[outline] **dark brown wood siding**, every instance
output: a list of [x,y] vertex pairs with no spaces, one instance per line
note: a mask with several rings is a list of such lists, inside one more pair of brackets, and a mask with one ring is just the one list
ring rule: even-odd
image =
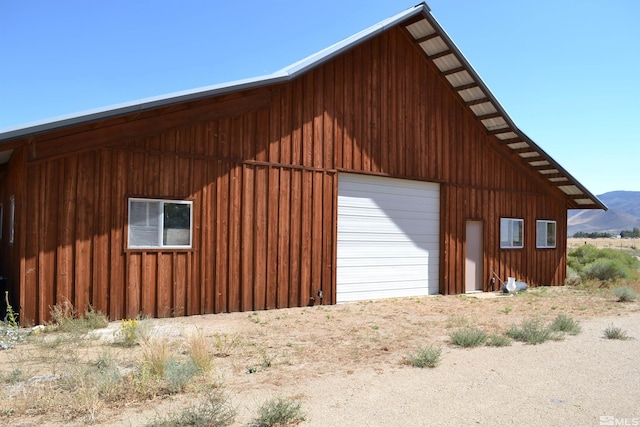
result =
[[[1,309],[6,311],[6,296],[4,292],[8,292],[9,303],[15,312],[19,314],[19,309],[23,304],[20,289],[20,279],[24,275],[26,266],[24,262],[23,243],[26,236],[24,230],[25,224],[32,220],[37,222],[38,218],[23,218],[24,212],[21,204],[24,198],[25,149],[19,148],[14,151],[10,160],[2,172],[3,176],[0,185],[0,203],[2,207],[2,217],[0,237],[0,283],[1,287],[0,304]],[[12,200],[14,204],[13,221],[13,241],[11,241],[11,208]]]
[[[486,284],[488,288],[491,269],[502,277],[513,275],[532,284],[561,284],[564,278],[566,203],[557,190],[520,168],[521,162],[484,130],[434,67],[399,28],[394,28],[285,84],[148,111],[34,137],[26,164],[24,210],[27,219],[21,292],[24,321],[46,321],[50,306],[68,299],[81,311],[90,304],[113,319],[143,315],[162,316],[253,310],[335,302],[335,277],[337,180],[339,171],[358,172],[441,183],[441,292],[464,293],[465,220],[483,220]],[[130,196],[193,200],[193,249],[153,251],[126,250],[127,201]],[[499,219],[506,216],[525,219],[526,244],[523,250],[499,249]],[[558,224],[558,249],[535,250],[535,219],[555,220]]]

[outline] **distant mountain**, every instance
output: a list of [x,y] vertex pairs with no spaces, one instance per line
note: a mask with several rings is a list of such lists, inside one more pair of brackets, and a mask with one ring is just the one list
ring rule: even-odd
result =
[[596,196],[610,209],[608,211],[592,210],[570,210],[568,214],[568,237],[572,236],[575,232],[608,232],[618,234],[623,230],[631,230],[635,227],[640,227],[640,191],[615,191]]

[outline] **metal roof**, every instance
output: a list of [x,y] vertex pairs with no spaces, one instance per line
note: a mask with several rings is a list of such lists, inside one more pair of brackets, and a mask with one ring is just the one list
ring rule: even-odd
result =
[[159,96],[111,106],[8,129],[0,130],[0,163],[8,162],[10,150],[2,150],[2,143],[49,131],[185,102],[286,82],[328,61],[344,52],[392,27],[402,24],[425,54],[435,65],[489,134],[493,135],[521,159],[523,165],[530,168],[537,174],[564,193],[568,199],[568,207],[580,209],[606,209],[608,208],[518,128],[455,44],[432,15],[426,3],[421,3],[287,67],[268,75]]

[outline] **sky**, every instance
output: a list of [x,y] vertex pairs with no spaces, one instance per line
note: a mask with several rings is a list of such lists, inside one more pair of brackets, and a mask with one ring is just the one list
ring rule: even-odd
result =
[[[418,0],[326,0],[319,2],[280,0],[92,0],[0,0],[0,131],[79,112],[200,87],[270,74],[416,4]],[[596,196],[614,190],[640,191],[640,24],[640,0],[429,0],[431,11],[520,129]]]

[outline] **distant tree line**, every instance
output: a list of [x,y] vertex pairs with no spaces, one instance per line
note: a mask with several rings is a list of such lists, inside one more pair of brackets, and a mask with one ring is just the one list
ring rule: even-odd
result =
[[[604,232],[585,232],[582,231],[574,233],[572,237],[577,238],[610,238],[616,236],[612,233]],[[640,228],[634,227],[632,231],[626,230],[621,231],[620,237],[625,238],[640,238]]]
[[640,228],[636,227],[634,227],[632,231],[624,230],[619,235],[623,238],[640,238]]
[[574,239],[575,238],[609,238],[613,237],[613,233],[601,232],[591,232],[589,233],[580,231],[573,234]]

